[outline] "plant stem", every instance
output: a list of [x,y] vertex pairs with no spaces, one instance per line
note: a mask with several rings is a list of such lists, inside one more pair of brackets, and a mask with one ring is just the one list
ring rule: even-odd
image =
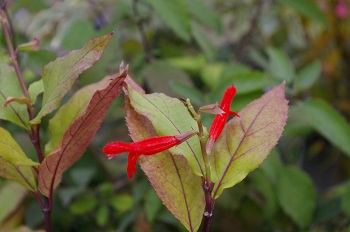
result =
[[198,135],[200,142],[201,149],[204,163],[205,163],[205,170],[206,172],[204,178],[202,179],[204,192],[205,194],[205,210],[203,216],[203,220],[202,231],[205,232],[209,232],[214,208],[215,204],[215,200],[212,195],[212,191],[214,186],[214,182],[212,182],[211,177],[211,167],[209,157],[209,155],[206,150],[206,141],[203,129],[203,125],[202,123],[200,114],[196,112],[191,104],[189,99],[187,99],[186,104],[190,112],[193,116],[197,123],[199,131]]
[[[17,55],[15,52],[13,45],[11,41],[9,28],[8,25],[9,19],[6,12],[6,3],[0,7],[0,21],[1,25],[5,38],[9,55],[15,71],[25,97],[29,99],[29,94],[18,62]],[[45,218],[45,226],[47,232],[52,232],[51,215],[52,206],[51,202],[53,200],[44,196],[44,205],[39,196],[36,194],[36,198],[41,208]],[[36,125],[32,125],[29,131],[27,131],[30,138],[37,152],[39,162],[41,163],[44,158],[40,143],[40,124]],[[34,108],[31,104],[27,104],[27,109],[30,121],[34,118]]]

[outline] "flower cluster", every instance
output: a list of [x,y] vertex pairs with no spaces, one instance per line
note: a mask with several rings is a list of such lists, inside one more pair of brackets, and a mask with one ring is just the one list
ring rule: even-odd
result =
[[[170,148],[180,144],[188,139],[198,132],[193,131],[189,131],[178,135],[170,136],[158,136],[130,143],[118,142],[112,142],[106,145],[103,149],[103,152],[108,155],[106,156],[110,159],[117,155],[125,152],[129,152],[127,169],[128,177],[131,178],[136,172],[136,166],[137,160],[140,155],[152,155],[166,150]],[[232,115],[239,116],[236,112],[230,111],[230,106],[233,99],[236,93],[236,88],[232,85],[227,88],[224,94],[220,107],[220,113],[217,114],[212,124],[209,134],[208,140],[206,144],[206,148],[207,154],[210,154],[214,144],[220,135],[227,121],[228,117]]]

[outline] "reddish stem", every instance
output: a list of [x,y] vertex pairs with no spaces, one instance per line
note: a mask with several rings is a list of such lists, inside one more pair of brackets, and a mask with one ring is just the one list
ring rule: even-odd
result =
[[[29,94],[18,62],[17,55],[13,47],[10,36],[10,32],[7,24],[9,21],[7,15],[5,11],[6,7],[6,3],[0,7],[0,21],[6,42],[9,55],[15,71],[25,97],[29,99]],[[38,194],[39,193],[33,193],[35,196],[41,208],[45,218],[45,226],[47,232],[51,232],[52,230],[51,219],[50,214],[51,216],[52,204],[52,198],[44,197],[44,202],[42,202]],[[37,152],[39,162],[41,163],[44,158],[41,147],[40,142],[40,135],[39,131],[40,129],[40,125],[32,125],[28,134]],[[27,105],[27,109],[30,121],[34,118],[34,107],[31,105]]]

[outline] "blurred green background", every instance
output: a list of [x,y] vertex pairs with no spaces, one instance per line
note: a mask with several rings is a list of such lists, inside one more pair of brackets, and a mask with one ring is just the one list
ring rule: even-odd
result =
[[[19,60],[27,82],[39,79],[44,65],[71,50],[81,48],[88,40],[115,31],[114,35],[101,59],[95,66],[84,73],[75,86],[75,90],[89,83],[95,82],[107,75],[117,72],[122,61],[129,64],[130,75],[149,92],[163,92],[171,96],[187,98],[197,107],[219,101],[224,89],[232,83],[238,88],[231,109],[238,111],[251,101],[259,97],[273,86],[285,81],[287,85],[287,95],[290,105],[289,119],[281,140],[267,160],[241,183],[225,192],[217,201],[211,231],[350,231],[350,125],[350,0],[123,0],[9,0],[7,9],[12,21],[14,37],[16,45],[26,42],[36,37],[41,40],[39,52],[20,53]],[[81,160],[66,172],[55,194],[52,218],[55,231],[185,231],[184,227],[167,211],[158,198],[140,169],[130,182],[125,172],[127,156],[119,156],[109,162],[100,150],[106,143],[115,140],[130,141],[124,119],[123,99],[121,95],[112,105],[99,132]],[[43,217],[35,198],[19,185],[0,179],[0,231],[6,231],[24,224],[33,229],[43,228]],[[9,130],[25,152],[35,160],[35,150],[24,132],[16,126],[6,122],[0,122],[1,126]],[[8,59],[4,37],[0,32],[0,59]],[[41,133],[44,145],[49,139],[49,132],[45,129],[50,115],[43,124]],[[210,126],[211,116],[204,116],[205,126]]]

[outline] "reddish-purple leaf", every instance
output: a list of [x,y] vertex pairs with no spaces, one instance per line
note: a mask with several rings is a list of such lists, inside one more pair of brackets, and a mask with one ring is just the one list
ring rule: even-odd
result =
[[127,74],[127,68],[124,71],[117,75],[107,77],[102,81],[110,82],[104,89],[96,91],[92,96],[90,101],[86,109],[65,131],[61,140],[54,150],[44,159],[39,168],[39,173],[38,180],[39,190],[46,196],[51,196],[54,189],[58,184],[64,171],[77,161],[82,155],[94,136],[96,132],[99,128],[105,114],[111,103],[120,93],[121,86]]
[[285,98],[285,84],[283,83],[262,96],[262,97],[252,102],[239,112],[240,118],[236,117],[229,121],[225,127],[221,135],[215,144],[214,149],[214,155],[210,157],[212,168],[212,178],[215,183],[213,194],[215,198],[219,197],[225,188],[231,187],[243,180],[248,174],[259,166],[269,154],[271,150],[277,143],[282,133],[288,117],[288,102]]

